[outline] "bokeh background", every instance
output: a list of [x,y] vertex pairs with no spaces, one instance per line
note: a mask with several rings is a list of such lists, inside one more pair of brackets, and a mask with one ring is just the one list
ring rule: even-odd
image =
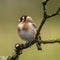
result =
[[[34,21],[37,25],[37,29],[38,28],[41,22],[43,17],[43,12],[42,5],[41,1],[43,0],[0,0],[0,56],[8,56],[12,54],[13,52],[14,47],[15,43],[22,43],[26,42],[22,40],[18,35],[17,30],[17,26],[18,22],[17,21],[19,18],[20,17],[23,15],[28,15],[32,17]],[[42,49],[44,49],[42,51],[38,51],[35,44],[29,48],[24,50],[22,55],[21,55],[19,59],[22,60],[60,60],[60,44],[56,43],[54,44],[52,44],[42,45]],[[60,39],[60,15],[54,17],[47,19],[47,20],[44,25],[41,31],[42,40],[47,40],[56,39]],[[46,8],[47,6],[47,13],[50,14],[55,13],[58,8],[60,5],[60,0],[51,0],[47,3]]]

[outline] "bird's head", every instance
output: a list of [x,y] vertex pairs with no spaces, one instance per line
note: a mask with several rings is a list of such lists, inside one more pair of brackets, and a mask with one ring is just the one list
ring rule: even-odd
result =
[[21,16],[19,20],[19,23],[23,22],[24,24],[24,22],[28,23],[29,22],[33,22],[31,17],[29,16]]

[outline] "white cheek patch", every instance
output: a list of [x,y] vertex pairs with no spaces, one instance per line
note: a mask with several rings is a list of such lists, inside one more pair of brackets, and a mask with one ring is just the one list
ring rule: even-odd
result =
[[24,21],[24,17],[22,17],[23,19]]
[[23,24],[19,24],[18,27],[21,31],[23,27]]

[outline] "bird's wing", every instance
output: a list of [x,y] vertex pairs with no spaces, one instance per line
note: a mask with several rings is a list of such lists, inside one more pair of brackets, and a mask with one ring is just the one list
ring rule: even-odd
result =
[[36,28],[37,28],[35,23],[32,23],[32,25]]

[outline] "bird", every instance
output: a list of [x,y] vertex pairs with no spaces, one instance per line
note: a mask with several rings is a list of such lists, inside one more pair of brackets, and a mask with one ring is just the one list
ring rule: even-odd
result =
[[31,41],[35,38],[36,34],[36,25],[33,21],[33,19],[29,16],[21,16],[18,21],[19,21],[17,28],[18,28],[18,34],[23,40],[27,41]]
[[[37,28],[36,25],[31,17],[29,16],[23,15],[25,16],[21,16],[18,21],[18,27],[17,25],[18,34],[22,40],[23,40],[27,42],[32,42],[35,38],[37,32],[36,31]],[[40,45],[39,43],[38,46]]]

